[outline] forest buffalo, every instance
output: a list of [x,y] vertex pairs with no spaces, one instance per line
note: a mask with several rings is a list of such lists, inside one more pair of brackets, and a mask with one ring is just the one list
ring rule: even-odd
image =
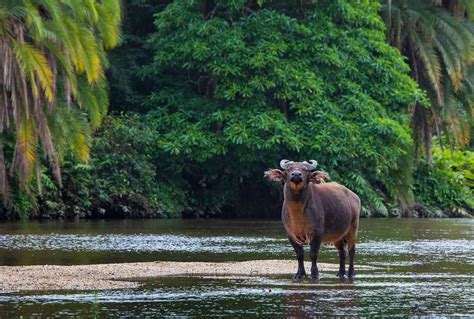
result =
[[295,278],[301,278],[305,276],[303,244],[310,244],[310,255],[312,263],[311,272],[311,278],[319,280],[319,271],[317,265],[317,259],[321,243],[333,243],[338,250],[340,266],[337,276],[343,279],[346,274],[345,269],[346,248],[349,252],[349,267],[347,276],[352,279],[355,275],[354,266],[355,244],[357,236],[361,205],[359,197],[346,187],[334,182],[327,183],[323,181],[328,177],[326,173],[319,171],[315,171],[317,164],[315,160],[300,162],[281,160],[280,165],[282,170],[272,169],[265,172],[266,177],[274,181],[281,181],[283,185],[284,202],[282,208],[282,220],[287,232],[289,240],[296,253],[298,264],[298,269]]

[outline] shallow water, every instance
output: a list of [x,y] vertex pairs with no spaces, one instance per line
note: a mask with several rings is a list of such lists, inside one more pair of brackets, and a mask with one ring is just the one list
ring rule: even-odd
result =
[[[179,277],[153,278],[146,280],[141,288],[123,290],[92,292],[41,292],[0,295],[0,312],[6,316],[33,316],[48,317],[83,316],[114,317],[179,315],[184,316],[225,315],[235,317],[246,317],[259,315],[296,317],[318,315],[366,315],[407,316],[419,315],[448,316],[474,316],[474,220],[460,219],[431,220],[426,219],[362,219],[356,255],[356,264],[373,266],[367,269],[359,269],[355,281],[338,281],[334,273],[322,272],[319,283],[309,280],[293,281],[290,276],[249,277],[241,279],[225,279],[213,277]],[[188,261],[219,261],[293,258],[293,252],[286,240],[280,221],[230,220],[129,220],[125,221],[84,221],[73,223],[64,222],[6,223],[0,224],[0,263],[4,265],[50,264],[77,264],[163,260]],[[328,246],[321,249],[320,261],[334,263],[338,261],[336,249]]]

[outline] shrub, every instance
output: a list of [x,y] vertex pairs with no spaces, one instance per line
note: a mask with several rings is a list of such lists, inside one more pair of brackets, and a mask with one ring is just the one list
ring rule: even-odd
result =
[[417,201],[428,208],[432,217],[443,217],[439,210],[434,208],[441,208],[448,216],[459,217],[466,216],[469,211],[472,215],[474,211],[474,152],[467,150],[455,150],[452,152],[445,150],[443,154],[438,146],[433,149],[434,166],[430,167],[425,163],[421,162],[414,174],[414,191]]

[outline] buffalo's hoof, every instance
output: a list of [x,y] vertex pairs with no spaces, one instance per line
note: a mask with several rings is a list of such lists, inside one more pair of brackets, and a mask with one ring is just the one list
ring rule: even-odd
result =
[[314,280],[319,280],[319,271],[317,267],[312,267],[311,272],[311,278]]
[[348,277],[349,279],[353,279],[355,276],[356,275],[354,270],[350,271],[349,270]]
[[317,266],[313,265],[311,268],[311,278],[314,280],[318,280],[319,278],[319,271]]
[[315,280],[319,280],[319,273],[314,273],[316,274],[311,274],[311,279]]
[[292,277],[295,279],[301,279],[305,277],[306,277],[306,273],[304,272],[299,271]]
[[344,279],[346,275],[345,271],[340,271],[335,275],[341,279]]

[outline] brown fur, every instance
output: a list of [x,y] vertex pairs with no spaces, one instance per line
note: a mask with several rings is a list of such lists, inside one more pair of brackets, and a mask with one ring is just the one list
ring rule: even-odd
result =
[[[307,171],[302,163],[297,162],[287,167],[285,171],[273,170],[265,171],[265,175],[273,180],[284,181],[284,202],[282,208],[282,220],[290,240],[294,244],[301,246],[307,243],[334,243],[340,251],[346,242],[348,250],[354,248],[357,236],[361,205],[359,197],[354,193],[342,185],[333,182],[325,183],[329,176],[324,172],[319,171],[313,172]],[[297,183],[292,182],[290,174],[296,170],[303,172],[302,182]]]
[[356,241],[360,208],[360,202],[358,196],[343,186],[336,183],[308,184],[303,191],[302,185],[298,187],[298,191],[296,193],[290,183],[287,187],[285,184],[285,198],[282,210],[282,219],[289,236],[300,239],[304,239],[308,235],[310,235],[309,242],[315,236],[321,236],[321,242],[326,243],[334,243],[342,239],[352,242]]

